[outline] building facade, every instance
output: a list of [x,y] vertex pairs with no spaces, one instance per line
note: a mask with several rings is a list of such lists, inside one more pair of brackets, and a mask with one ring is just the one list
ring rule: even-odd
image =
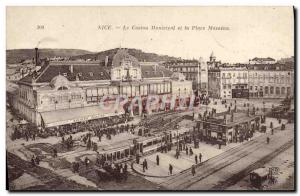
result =
[[215,98],[229,99],[236,98],[248,98],[248,71],[246,67],[238,67],[234,66],[228,67],[223,67],[219,66],[218,68],[212,68],[208,71],[209,79],[208,77],[209,83],[208,87],[209,89],[209,96]]
[[220,97],[225,99],[240,98],[248,98],[249,95],[248,90],[248,71],[246,67],[221,67],[220,70]]
[[271,65],[266,64],[262,65],[256,65],[248,66],[249,78],[249,98],[279,98],[294,97],[294,72],[293,68],[284,64],[273,64]]
[[188,81],[192,81],[193,91],[199,94],[207,94],[208,88],[208,70],[207,65],[201,58],[198,60],[183,60],[173,61],[162,63],[165,67],[173,72],[178,72],[183,74]]
[[179,91],[181,96],[190,96],[192,92],[192,83],[180,75],[173,75],[173,72],[161,66],[155,65],[145,65],[141,66],[135,57],[129,55],[125,49],[120,49],[113,58],[110,65],[103,66],[101,62],[97,61],[50,61],[46,63],[37,71],[21,79],[18,83],[19,87],[15,107],[28,121],[42,127],[52,127],[106,117],[112,116],[124,113],[124,108],[114,107],[106,107],[105,111],[98,106],[102,103],[110,105],[116,101],[115,98],[119,94],[132,100],[136,95],[145,98],[149,95],[160,95],[158,96],[177,94]]

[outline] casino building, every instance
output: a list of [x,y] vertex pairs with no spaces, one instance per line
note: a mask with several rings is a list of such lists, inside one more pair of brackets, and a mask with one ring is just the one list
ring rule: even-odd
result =
[[40,127],[44,128],[69,124],[123,114],[125,113],[124,107],[106,107],[102,110],[99,106],[100,102],[113,105],[115,95],[123,95],[131,99],[137,95],[145,99],[150,95],[157,95],[161,96],[166,95],[189,96],[193,94],[192,87],[192,82],[186,80],[182,74],[175,73],[157,64],[149,64],[141,65],[136,58],[128,54],[127,49],[119,49],[112,59],[106,58],[104,63],[97,60],[91,61],[50,61],[44,62],[38,70],[21,79],[18,83],[19,89],[14,101],[14,107],[29,121]]

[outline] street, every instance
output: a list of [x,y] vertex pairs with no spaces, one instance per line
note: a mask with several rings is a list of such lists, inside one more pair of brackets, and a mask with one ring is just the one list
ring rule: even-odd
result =
[[[277,155],[293,145],[293,126],[291,125],[284,131],[276,130],[274,135],[270,136],[270,135],[263,135],[235,148],[233,148],[205,162],[196,168],[196,175],[192,176],[190,169],[167,179],[160,185],[172,190],[222,190],[236,183],[240,179],[244,177],[253,170],[262,166]],[[266,137],[269,136],[271,139],[270,145],[266,143]]]

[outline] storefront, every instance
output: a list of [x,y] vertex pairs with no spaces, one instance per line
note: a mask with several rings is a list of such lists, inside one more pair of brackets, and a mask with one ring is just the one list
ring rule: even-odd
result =
[[99,106],[92,106],[90,107],[77,108],[71,109],[61,110],[57,110],[49,112],[44,112],[40,113],[42,125],[42,127],[46,128],[51,127],[57,127],[63,125],[68,125],[75,124],[80,122],[84,122],[95,119],[99,119],[107,117],[116,116],[123,114],[124,114],[124,112],[123,108],[113,109],[114,108],[108,109],[103,109]]

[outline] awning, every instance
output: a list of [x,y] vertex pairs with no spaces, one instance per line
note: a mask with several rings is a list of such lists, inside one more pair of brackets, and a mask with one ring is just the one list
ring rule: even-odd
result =
[[113,116],[120,115],[125,113],[123,108],[121,107],[120,107],[116,109],[112,107],[108,109],[109,108],[101,108],[101,107],[97,105],[98,106],[93,106],[87,107],[68,109],[60,110],[45,112],[40,113],[44,127],[50,127],[62,125],[75,123],[77,122],[81,122],[89,120],[103,118]]

